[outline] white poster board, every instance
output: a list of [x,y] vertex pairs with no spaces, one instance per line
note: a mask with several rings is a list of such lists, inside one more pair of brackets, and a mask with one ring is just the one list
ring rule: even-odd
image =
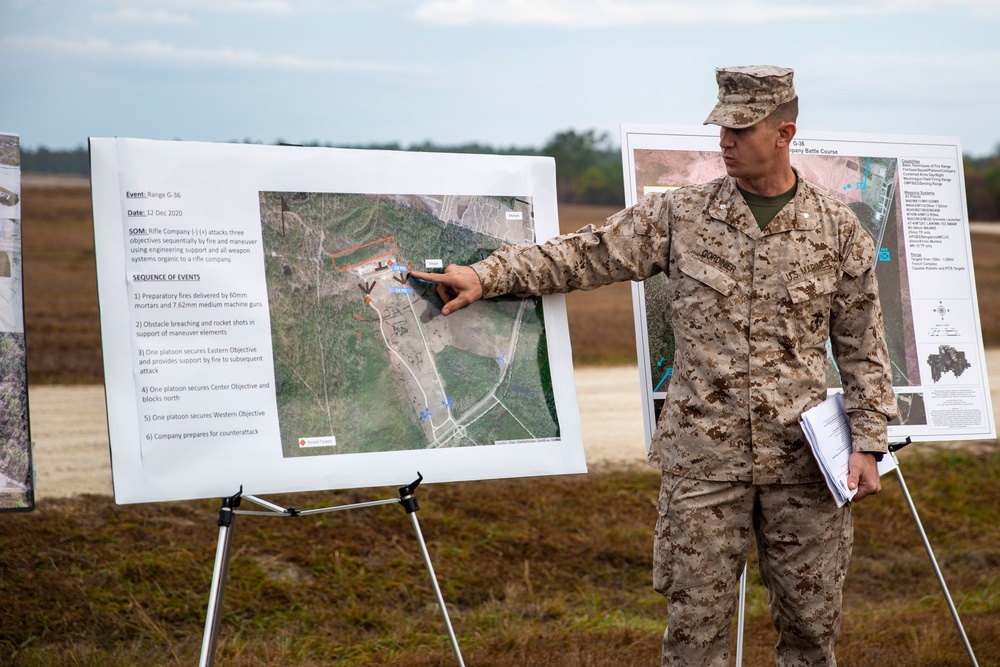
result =
[[[890,443],[910,437],[915,441],[991,439],[996,433],[974,279],[960,144],[958,138],[799,132],[791,149],[792,166],[805,178],[853,209],[874,241],[877,254],[876,270],[900,417],[889,425]],[[623,125],[621,129],[626,202],[630,206],[646,193],[708,181],[726,174],[719,150],[719,132],[716,126],[690,127]],[[665,276],[658,276],[633,286],[634,305],[647,449],[672,371],[673,352]],[[827,374],[829,393],[839,391],[839,374],[831,357]]]
[[409,269],[438,270],[451,263],[469,264],[506,242],[544,241],[558,232],[554,162],[549,158],[488,156],[95,138],[90,141],[98,279],[114,489],[117,503],[230,496],[241,488],[251,494],[407,484],[420,472],[430,482],[586,472],[563,298],[484,300],[445,319],[432,287],[409,278]]
[[29,428],[28,395],[23,299],[20,150],[19,135],[10,133],[0,133],[0,511],[30,511],[34,509],[34,478]]

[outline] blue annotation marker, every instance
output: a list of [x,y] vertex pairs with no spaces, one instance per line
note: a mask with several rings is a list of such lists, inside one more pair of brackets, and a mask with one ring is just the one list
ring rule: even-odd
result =
[[849,183],[844,186],[843,189],[846,190],[852,189],[853,186],[860,190],[867,190],[867,182],[870,165],[871,158],[868,156],[863,180],[858,182],[854,184]]
[[862,181],[857,183],[856,186],[859,190],[867,190],[867,185],[868,175],[870,170],[870,166],[871,158],[868,156],[865,168],[864,176]]
[[425,408],[421,413],[420,411],[420,416],[423,421],[427,421],[431,418],[431,414],[429,409],[430,408],[425,406]]
[[441,401],[442,405],[446,408],[451,408],[453,404],[453,402],[450,396],[448,396],[446,401]]
[[668,378],[672,377],[673,373],[673,369],[674,368],[670,367],[665,369],[664,375],[660,381],[656,386],[653,391],[656,392]]
[[881,248],[878,254],[878,261],[882,262],[886,262],[891,261],[891,251],[887,248]]

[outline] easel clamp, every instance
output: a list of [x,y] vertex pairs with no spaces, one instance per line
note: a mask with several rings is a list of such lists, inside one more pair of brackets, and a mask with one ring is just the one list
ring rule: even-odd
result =
[[240,505],[243,491],[243,487],[241,484],[239,491],[232,496],[222,499],[222,504],[220,511],[218,522],[218,526],[227,528],[231,526],[236,510]]

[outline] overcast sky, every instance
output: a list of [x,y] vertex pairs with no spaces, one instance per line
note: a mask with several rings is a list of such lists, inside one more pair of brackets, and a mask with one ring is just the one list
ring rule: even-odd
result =
[[617,144],[620,123],[700,125],[715,101],[714,67],[741,64],[773,64],[794,67],[801,101],[800,129],[959,137],[966,154],[987,155],[1000,145],[1000,2],[996,0],[656,0],[0,0],[0,61],[3,73],[0,131],[19,133],[23,147],[71,148],[85,144],[88,135],[212,141],[242,140],[362,144],[382,142],[455,144],[474,141],[499,146],[540,146],[558,130],[609,131]]

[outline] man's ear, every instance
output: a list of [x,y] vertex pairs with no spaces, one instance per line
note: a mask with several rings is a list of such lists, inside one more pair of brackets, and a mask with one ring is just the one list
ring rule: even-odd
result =
[[777,147],[789,147],[796,133],[796,126],[794,122],[788,121],[781,123],[778,127],[778,136]]

